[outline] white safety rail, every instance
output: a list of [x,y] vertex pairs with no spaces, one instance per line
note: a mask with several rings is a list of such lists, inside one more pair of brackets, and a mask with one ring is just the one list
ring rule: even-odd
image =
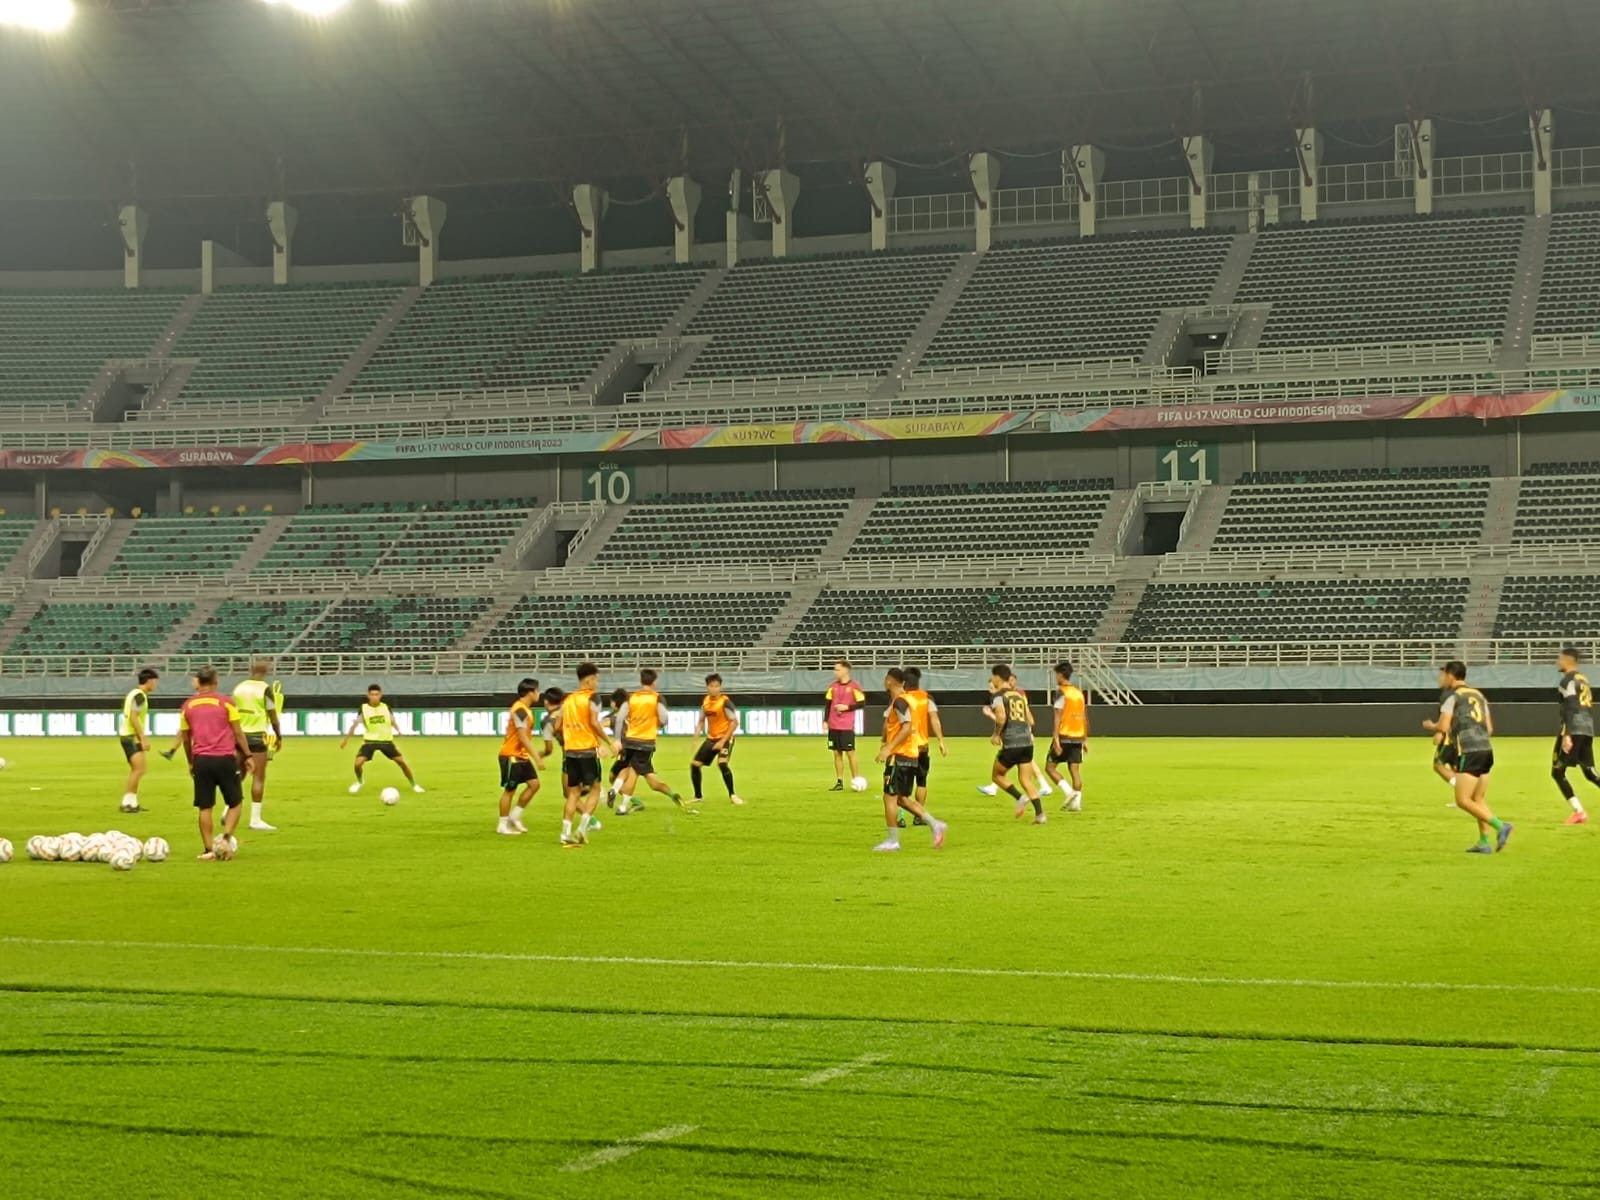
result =
[[[1019,364],[980,365],[913,369],[904,377],[904,386],[928,385],[941,387],[991,383],[1046,382],[1117,379],[1158,379],[1171,375],[1175,368],[1145,365],[1134,355],[1102,358]],[[1193,379],[1193,370],[1185,367],[1181,373]]]
[[1205,356],[1208,375],[1261,374],[1281,375],[1354,371],[1369,371],[1374,368],[1408,368],[1421,366],[1454,365],[1490,366],[1498,353],[1498,342],[1491,338],[1369,345],[1336,345],[1277,349],[1211,350]]
[[1561,335],[1536,335],[1531,339],[1529,360],[1536,363],[1557,362],[1600,362],[1600,334],[1590,333]]
[[1053,580],[1076,580],[1082,578],[1111,578],[1125,561],[1113,555],[1063,556],[1044,552],[1037,556],[946,556],[905,560],[897,558],[845,560],[820,564],[820,576],[826,583],[862,587],[867,585],[919,581],[934,583],[981,583],[1004,586]]
[[772,398],[791,399],[796,397],[864,394],[874,389],[883,377],[871,372],[716,379],[694,379],[678,381],[662,391],[627,393],[626,400],[631,403],[666,399],[677,402],[714,399],[751,400]]
[[169,408],[151,409],[133,409],[124,414],[124,423],[143,426],[180,421],[189,424],[236,426],[241,419],[258,419],[290,415],[308,407],[315,398],[298,395],[289,397],[208,398],[198,403],[178,403]]
[[1143,505],[1153,503],[1183,503],[1187,505],[1180,533],[1180,543],[1187,528],[1190,517],[1205,485],[1199,481],[1145,481],[1136,485],[1134,501],[1127,505],[1120,521],[1114,545],[1119,549],[1125,546],[1134,523],[1142,514]]
[[1298,576],[1325,574],[1380,578],[1394,578],[1467,573],[1476,566],[1493,566],[1539,573],[1572,571],[1572,546],[1560,544],[1486,544],[1464,543],[1450,546],[1392,547],[1339,546],[1173,553],[1161,557],[1156,572],[1159,577],[1198,579],[1203,578]]
[[742,562],[730,561],[722,564],[652,563],[623,567],[552,568],[538,574],[531,591],[536,594],[597,594],[666,592],[679,590],[730,589],[749,587],[780,587],[819,578],[820,568],[817,562],[752,560]]
[[[276,667],[284,676],[498,674],[561,667],[579,659],[593,660],[609,670],[645,665],[665,670],[827,671],[841,655],[862,669],[913,662],[936,669],[979,669],[1001,660],[1031,670],[1042,670],[1063,658],[1095,662],[1109,672],[1183,670],[1253,667],[1370,667],[1428,671],[1456,657],[1478,666],[1546,666],[1554,644],[1550,639],[1488,639],[1480,641],[1384,641],[1210,642],[929,646],[918,644],[730,649],[726,647],[596,647],[530,655],[521,652],[461,651],[301,654],[276,655]],[[0,678],[106,678],[127,676],[152,662],[173,671],[188,671],[208,661],[225,674],[246,673],[251,656],[135,655],[0,655]]]

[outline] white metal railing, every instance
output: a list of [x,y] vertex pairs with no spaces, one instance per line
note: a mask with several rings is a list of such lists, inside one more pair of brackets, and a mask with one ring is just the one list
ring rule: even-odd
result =
[[1496,338],[1368,345],[1340,345],[1277,349],[1211,350],[1205,354],[1208,374],[1294,373],[1359,370],[1375,367],[1407,367],[1423,365],[1487,365],[1493,363],[1498,349]]
[[741,399],[858,393],[873,390],[883,377],[873,372],[847,372],[842,373],[807,375],[782,375],[761,377],[681,380],[654,394],[628,393],[628,400],[659,400],[664,396],[677,401],[718,398]]
[[[284,676],[415,675],[484,675],[561,668],[578,659],[593,660],[608,670],[644,665],[664,670],[741,669],[751,671],[827,671],[841,654],[860,668],[916,663],[937,669],[978,669],[1000,660],[1038,671],[1065,657],[1095,655],[1097,664],[1112,672],[1229,669],[1244,667],[1378,667],[1429,672],[1448,659],[1460,657],[1474,666],[1547,666],[1556,643],[1549,639],[1487,639],[1480,640],[1368,641],[1205,642],[930,646],[916,643],[795,647],[597,647],[556,652],[520,649],[501,650],[358,653],[286,653],[275,656],[276,667]],[[200,656],[180,653],[169,655],[0,655],[0,678],[105,678],[126,676],[151,663],[182,672],[209,663],[228,675],[248,671],[249,655]]]
[[1600,334],[1592,333],[1559,335],[1535,335],[1531,340],[1529,358],[1533,362],[1584,360],[1593,361],[1600,360]]
[[1191,380],[1196,376],[1192,368],[1174,368],[1167,366],[1147,366],[1136,356],[1115,356],[1102,358],[1031,363],[924,368],[914,368],[904,377],[903,386],[923,385],[962,386],[977,383],[1070,382],[1112,379]]
[[669,563],[634,566],[611,564],[574,569],[551,568],[537,575],[532,591],[541,594],[638,592],[714,587],[723,588],[750,585],[786,585],[817,578],[820,570],[816,562],[785,560],[747,560],[717,564]]
[[1125,560],[1113,555],[1062,556],[1058,554],[1042,553],[1037,556],[1008,554],[1004,557],[947,555],[907,559],[894,558],[882,559],[857,558],[818,564],[821,575],[827,585],[861,585],[912,580],[987,583],[1003,586],[1027,581],[1068,580],[1083,577],[1110,578]]
[[193,399],[154,409],[134,409],[124,413],[124,424],[143,426],[158,423],[176,421],[195,424],[218,425],[235,425],[240,418],[280,417],[307,409],[314,403],[314,398],[295,397],[257,397]]
[[[1115,545],[1119,551],[1126,545],[1133,525],[1142,512],[1144,505],[1151,503],[1164,503],[1187,502],[1191,508],[1203,485],[1198,481],[1147,481],[1137,484],[1119,522]],[[1189,509],[1184,517],[1186,524]]]

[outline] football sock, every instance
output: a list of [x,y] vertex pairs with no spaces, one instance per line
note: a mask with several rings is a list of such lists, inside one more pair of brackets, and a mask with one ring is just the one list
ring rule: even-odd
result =
[[899,831],[897,826],[892,825],[887,828],[886,841],[895,845],[899,845]]
[[693,764],[690,769],[692,785],[695,798],[698,800],[703,798],[703,772],[700,764]]
[[1491,828],[1498,833],[1501,829],[1504,823],[1500,818],[1491,818],[1489,822]]
[[732,796],[735,792],[734,777],[730,767],[724,764],[720,766],[720,772],[728,793]]
[[1013,799],[1020,800],[1022,797],[1022,792],[1017,786],[1007,784],[1001,789]]
[[509,820],[513,822],[520,821],[525,809],[519,805],[514,805],[510,811]]
[[1035,815],[1040,815],[1043,811],[1042,801],[1038,798],[1030,798],[1030,799]]
[[1480,845],[1486,846],[1490,844],[1490,840],[1487,834],[1480,834],[1478,841],[1479,846]]
[[509,819],[505,817],[501,817],[497,819],[497,832],[505,832],[509,831]]
[[262,823],[262,802],[251,801],[251,823]]
[[572,833],[572,822],[564,819],[562,823],[562,837],[565,839],[570,837]]
[[579,824],[579,833],[586,833],[590,827],[592,822],[592,816],[586,813],[581,816]]

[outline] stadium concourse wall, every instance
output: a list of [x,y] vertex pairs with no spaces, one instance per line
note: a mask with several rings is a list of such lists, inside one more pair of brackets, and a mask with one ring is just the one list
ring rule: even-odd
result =
[[1121,489],[1166,477],[1161,458],[1178,440],[1216,447],[1217,483],[1233,483],[1243,472],[1426,467],[1487,466],[1492,475],[1517,475],[1534,462],[1600,460],[1600,412],[1481,421],[1467,419],[1185,428],[1181,425],[1142,431],[1016,434],[976,437],[669,450],[646,450],[363,463],[356,462],[225,468],[0,470],[0,508],[11,514],[141,509],[159,513],[244,507],[291,513],[308,504],[361,504],[398,499],[435,502],[535,498],[542,502],[593,499],[595,472],[620,468],[627,474],[627,498],[690,492],[854,487],[859,496],[875,496],[895,486],[1105,478]]

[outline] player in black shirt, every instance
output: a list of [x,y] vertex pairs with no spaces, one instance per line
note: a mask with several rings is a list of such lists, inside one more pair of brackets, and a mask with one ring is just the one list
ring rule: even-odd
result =
[[1567,769],[1576,766],[1590,783],[1600,788],[1600,775],[1596,772],[1593,746],[1594,728],[1591,686],[1579,669],[1581,654],[1577,648],[1569,645],[1563,648],[1556,662],[1561,674],[1558,692],[1562,724],[1555,740],[1552,758],[1552,778],[1572,810],[1564,824],[1581,825],[1587,823],[1587,813],[1566,776]]

